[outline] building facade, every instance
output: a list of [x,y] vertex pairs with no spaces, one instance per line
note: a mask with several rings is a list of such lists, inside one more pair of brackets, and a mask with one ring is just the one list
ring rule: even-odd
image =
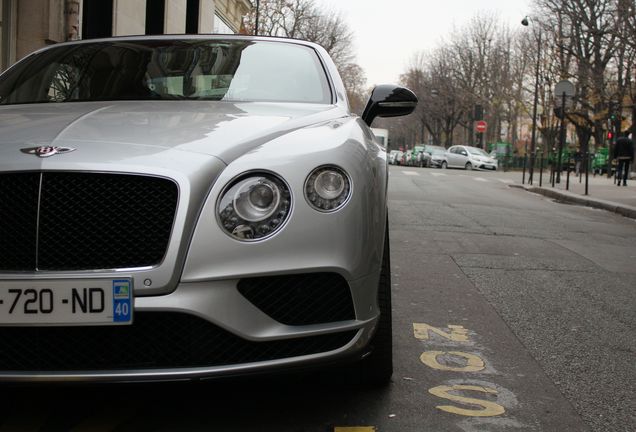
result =
[[44,46],[70,40],[115,36],[150,34],[182,34],[239,33],[245,16],[253,6],[249,0],[0,0],[0,72],[26,55]]

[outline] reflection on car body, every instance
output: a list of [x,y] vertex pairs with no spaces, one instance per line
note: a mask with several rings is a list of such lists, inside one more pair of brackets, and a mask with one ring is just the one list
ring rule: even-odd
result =
[[[311,365],[349,359],[362,360],[356,371],[368,382],[386,382],[392,373],[390,284],[386,192],[388,171],[385,149],[378,145],[369,127],[374,118],[409,114],[418,100],[410,90],[391,85],[375,87],[362,119],[350,113],[343,84],[327,52],[316,44],[294,40],[232,36],[165,36],[116,38],[57,44],[28,56],[0,76],[0,262],[0,381],[112,380],[119,381],[212,377]],[[55,153],[46,148],[73,150]]]

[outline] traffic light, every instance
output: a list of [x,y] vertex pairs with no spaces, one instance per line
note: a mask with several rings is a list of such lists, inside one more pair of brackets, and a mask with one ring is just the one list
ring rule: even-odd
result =
[[608,140],[612,140],[614,135],[612,131],[608,131],[607,134],[607,138]]
[[479,104],[476,104],[474,107],[474,120],[483,120],[484,112],[483,110],[483,106]]

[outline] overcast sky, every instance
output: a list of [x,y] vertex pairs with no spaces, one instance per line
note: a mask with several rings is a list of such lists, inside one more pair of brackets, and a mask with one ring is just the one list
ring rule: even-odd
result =
[[357,62],[365,71],[368,85],[397,82],[400,74],[404,72],[413,55],[420,50],[433,48],[439,45],[442,38],[448,38],[454,27],[461,27],[481,11],[493,12],[512,27],[519,25],[524,16],[530,13],[530,0],[315,0],[318,5],[336,11],[341,11],[355,35],[355,49],[357,56]]

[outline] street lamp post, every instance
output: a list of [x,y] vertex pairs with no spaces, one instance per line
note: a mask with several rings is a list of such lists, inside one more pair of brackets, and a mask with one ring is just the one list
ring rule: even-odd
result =
[[[535,84],[534,93],[533,110],[532,121],[531,144],[530,165],[528,179],[528,184],[533,184],[533,174],[535,162],[536,135],[537,117],[537,113],[539,80],[539,76],[541,53],[541,43],[542,35],[541,30],[539,27],[537,50],[537,58],[535,72]],[[525,26],[528,26],[529,22],[527,17],[520,22]]]

